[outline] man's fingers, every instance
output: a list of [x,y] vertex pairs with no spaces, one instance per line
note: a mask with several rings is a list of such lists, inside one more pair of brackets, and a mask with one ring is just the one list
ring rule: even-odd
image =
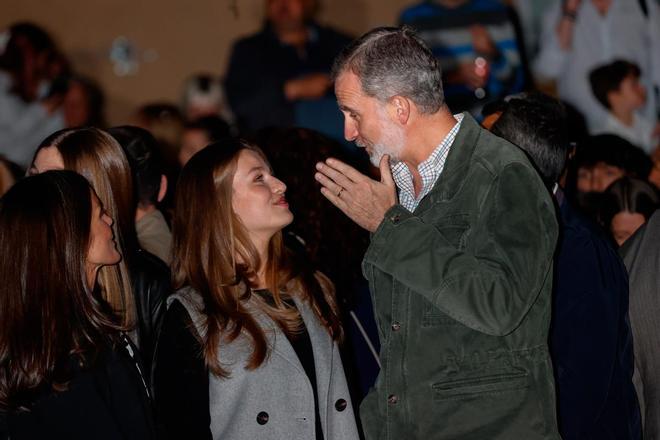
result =
[[346,212],[347,204],[343,200],[330,190],[326,187],[321,187],[321,193],[334,205],[347,215],[348,215],[347,210]]
[[348,165],[343,162],[333,158],[330,158],[325,161],[325,165],[331,168],[336,170],[345,176],[353,182],[357,182],[363,179],[368,177],[358,171],[354,168]]
[[345,188],[354,184],[354,181],[350,179],[339,171],[322,162],[318,162],[316,167],[319,173],[324,175],[340,186]]
[[346,187],[343,186],[335,182],[331,179],[322,173],[320,172],[315,174],[315,178],[322,186],[322,190],[325,189],[336,196],[340,197],[345,196],[346,192]]
[[381,178],[381,183],[382,183],[388,186],[395,186],[394,182],[390,167],[390,156],[386,154],[381,157],[379,165]]

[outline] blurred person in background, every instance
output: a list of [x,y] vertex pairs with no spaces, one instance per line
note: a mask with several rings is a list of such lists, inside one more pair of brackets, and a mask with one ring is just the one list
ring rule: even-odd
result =
[[657,119],[658,105],[654,88],[660,86],[660,7],[655,0],[555,0],[544,14],[540,50],[534,64],[534,71],[538,79],[555,81],[559,98],[575,106],[586,118],[591,132],[602,126],[607,116],[607,112],[592,94],[589,82],[589,72],[599,66],[617,59],[626,59],[638,65],[642,73],[641,82],[646,91],[648,97],[643,114],[648,120]]
[[654,186],[643,180],[625,176],[615,181],[605,190],[602,209],[603,225],[610,233],[615,242],[620,246],[642,226],[660,206],[660,195]]
[[137,237],[140,247],[158,257],[169,266],[171,259],[171,235],[169,227],[162,213],[158,208],[158,204],[163,200],[167,191],[168,181],[164,173],[164,166],[161,159],[156,139],[147,130],[132,126],[118,126],[107,130],[119,143],[125,152],[132,170],[137,197],[137,205],[135,219]]
[[192,156],[211,143],[216,142],[230,136],[232,130],[226,121],[217,116],[208,115],[186,123],[183,131],[180,149],[178,153],[178,162],[182,168]]
[[206,116],[215,116],[220,117],[229,123],[232,123],[234,119],[225,96],[224,87],[220,78],[210,74],[196,74],[187,79],[184,85],[183,95],[181,105],[181,111],[182,115],[186,121],[193,121]]
[[63,127],[65,123],[62,113],[58,111],[63,99],[63,92],[52,87],[58,78],[67,73],[68,65],[50,35],[42,28],[35,24],[26,22],[12,24],[8,29],[9,39],[0,57],[0,153],[8,160],[26,169],[39,142],[51,133]]
[[598,127],[593,131],[597,134],[607,133],[619,136],[639,147],[649,154],[655,150],[660,140],[660,122],[656,119],[648,120],[638,112],[644,108],[647,94],[645,89],[640,82],[640,69],[636,64],[621,60],[617,60],[611,63],[598,67],[590,72],[589,78],[594,96],[607,111],[607,115],[602,126]]
[[85,178],[71,171],[51,171],[19,181],[0,201],[0,246],[5,257],[0,264],[0,430],[0,438],[23,439],[156,439],[145,374],[135,350],[124,331],[128,330],[101,293],[97,281],[100,269],[115,266],[121,258],[111,227],[113,220]]
[[[136,205],[131,168],[122,148],[115,139],[106,132],[96,128],[63,129],[46,138],[37,149],[31,169],[33,174],[55,169],[66,169],[75,171],[86,177],[102,202],[104,207],[114,220],[112,228],[123,257],[117,266],[101,268],[100,283],[111,304],[122,314],[122,323],[132,330],[130,334],[133,341],[139,348],[143,364],[149,381],[152,358],[157,336],[165,310],[165,299],[170,293],[170,272],[168,267],[158,258],[140,248],[135,230]],[[128,300],[120,302],[116,299],[117,294]],[[133,292],[125,295],[121,292]]]
[[633,382],[633,352],[630,326],[627,319],[628,307],[628,287],[625,268],[612,243],[597,226],[583,217],[571,206],[558,183],[571,148],[567,130],[566,111],[559,101],[541,94],[530,94],[513,97],[504,104],[499,119],[492,125],[492,132],[514,143],[528,154],[555,199],[560,230],[558,246],[554,259],[552,314],[549,340],[557,393],[557,409],[559,430],[563,440],[597,439],[639,440],[641,432],[640,414]]
[[498,0],[436,0],[422,2],[403,11],[400,18],[400,23],[414,27],[439,59],[443,77],[443,85],[447,103],[453,112],[468,111],[477,116],[485,103],[522,91],[526,85],[526,54],[522,45],[522,37],[515,11]]
[[62,112],[66,127],[72,128],[76,127],[93,126],[99,128],[105,128],[106,124],[105,117],[105,99],[103,91],[97,83],[90,78],[78,75],[74,75],[67,79],[66,90],[62,104]]
[[[151,133],[158,142],[160,154],[164,162],[165,168],[165,174],[169,182],[176,182],[180,168],[178,158],[183,132],[185,122],[178,107],[169,103],[150,103],[142,106],[138,109],[133,118],[131,124],[147,130]],[[166,212],[170,212],[173,204],[174,190],[174,185],[169,185],[168,190],[161,204],[161,208]]]
[[[257,33],[241,39],[233,45],[225,79],[225,87],[228,99],[241,130],[253,131],[270,126],[290,127],[296,124],[297,111],[296,107],[307,102],[319,102],[319,114],[325,113],[321,101],[328,96],[333,112],[330,116],[340,122],[336,109],[329,75],[334,59],[345,45],[351,41],[349,37],[331,28],[319,25],[313,18],[316,0],[264,0],[266,17],[263,28]],[[307,108],[310,113],[314,110],[313,106]]]

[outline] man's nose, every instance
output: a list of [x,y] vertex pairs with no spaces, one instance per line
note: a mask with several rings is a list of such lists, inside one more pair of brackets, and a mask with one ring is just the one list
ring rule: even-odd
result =
[[352,141],[356,139],[358,135],[358,131],[355,123],[351,120],[347,118],[345,119],[344,128],[344,136],[347,141]]

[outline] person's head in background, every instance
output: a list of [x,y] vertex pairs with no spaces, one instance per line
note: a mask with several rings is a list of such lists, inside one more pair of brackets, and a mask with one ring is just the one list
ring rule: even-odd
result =
[[10,92],[19,97],[26,102],[30,102],[46,98],[50,90],[51,82],[57,77],[63,74],[63,70],[68,69],[68,64],[59,52],[55,43],[46,30],[36,24],[28,22],[18,22],[9,27],[9,38],[4,51],[0,56],[0,69],[5,71],[11,77],[11,85]]
[[182,138],[181,147],[178,154],[178,162],[182,168],[192,156],[209,144],[230,136],[231,132],[230,126],[224,120],[217,116],[206,116],[185,124]]
[[602,210],[602,217],[604,225],[618,245],[620,246],[642,225],[646,222],[660,205],[660,197],[656,188],[652,185],[643,180],[629,177],[622,177],[611,184],[606,190],[604,194]]
[[501,110],[499,118],[492,124],[491,131],[496,135],[503,138],[516,145],[527,153],[549,190],[558,182],[564,170],[570,147],[567,130],[565,109],[561,102],[541,93],[522,94],[507,100]]
[[67,88],[62,105],[62,110],[65,121],[65,125],[70,128],[76,127],[91,126],[99,128],[104,128],[106,124],[104,114],[105,98],[102,90],[98,84],[90,78],[75,75],[68,80]]
[[122,261],[116,266],[102,268],[99,276],[100,284],[103,288],[104,297],[123,318],[124,325],[131,328],[135,322],[135,308],[131,285],[129,268],[134,254],[138,248],[134,222],[135,216],[135,205],[131,170],[127,159],[121,147],[113,137],[103,130],[91,128],[64,129],[54,133],[43,141],[37,149],[30,170],[30,174],[37,174],[51,170],[72,170],[84,176],[90,183],[106,210],[114,220],[113,231],[123,257]]
[[651,170],[652,162],[644,151],[618,136],[607,134],[588,137],[583,144],[578,146],[572,165],[574,169],[574,182],[577,193],[602,192],[614,181],[624,176],[634,177],[646,180]]
[[138,242],[141,248],[158,257],[169,266],[171,259],[171,234],[167,222],[158,207],[163,200],[168,190],[168,182],[156,139],[146,130],[133,126],[118,126],[107,130],[121,145],[131,166],[137,199],[137,205],[135,213],[135,223]]
[[141,106],[137,111],[133,118],[131,125],[135,125],[151,132],[158,142],[161,153],[169,172],[168,175],[171,179],[170,172],[175,175],[178,168],[177,154],[183,132],[184,120],[177,106],[167,103],[152,103]]
[[167,191],[168,181],[164,173],[164,168],[158,147],[158,143],[150,132],[139,127],[131,126],[119,126],[108,129],[108,133],[117,140],[125,152],[132,170],[137,194],[137,204],[135,220],[138,221],[147,214],[156,210],[158,204],[164,197]]
[[597,100],[616,118],[627,125],[632,124],[632,118],[635,111],[643,108],[646,102],[646,90],[640,82],[641,70],[636,64],[622,60],[617,60],[592,70],[589,75],[592,91]]
[[284,34],[302,29],[311,18],[316,8],[316,0],[265,0],[266,6],[266,20],[273,28],[277,34]]
[[181,105],[181,110],[183,118],[187,121],[193,121],[206,116],[217,116],[231,122],[233,117],[226,100],[222,82],[219,77],[209,74],[196,74],[187,79],[184,85],[183,95]]

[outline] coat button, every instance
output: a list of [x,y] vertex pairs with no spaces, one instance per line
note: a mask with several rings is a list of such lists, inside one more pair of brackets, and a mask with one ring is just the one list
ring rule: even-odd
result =
[[347,406],[347,402],[345,399],[341,398],[335,402],[335,407],[337,411],[341,412],[345,410]]
[[402,325],[398,322],[394,322],[391,326],[392,331],[396,331],[400,330],[401,326]]
[[396,224],[397,223],[400,221],[400,216],[399,214],[395,214],[390,217],[390,219],[391,221]]
[[395,404],[397,403],[399,399],[397,395],[392,394],[388,396],[388,400],[387,398],[389,404]]
[[267,412],[263,412],[263,411],[259,413],[256,418],[258,424],[260,425],[264,425],[268,422],[269,418],[269,416]]

